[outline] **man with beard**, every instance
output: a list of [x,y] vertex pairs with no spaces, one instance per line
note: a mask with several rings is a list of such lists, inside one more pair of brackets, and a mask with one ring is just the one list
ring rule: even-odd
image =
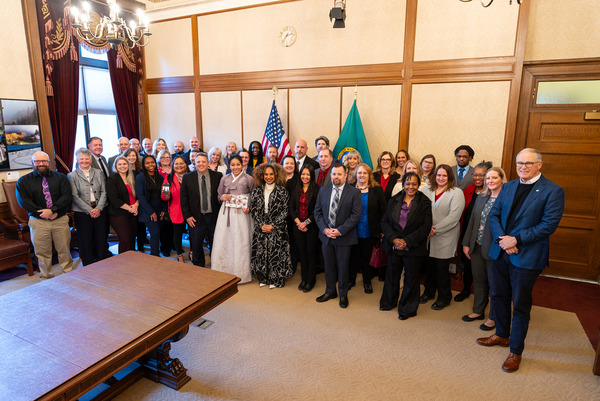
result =
[[73,261],[69,252],[71,235],[66,214],[69,210],[72,197],[71,187],[65,174],[49,170],[49,156],[45,152],[37,151],[32,155],[32,162],[34,171],[20,178],[17,183],[16,194],[19,205],[25,209],[30,217],[28,223],[30,230],[31,240],[34,246],[35,254],[39,261],[40,278],[45,279],[53,277],[52,268],[52,249],[53,243],[57,253],[60,266],[65,273],[73,269]]

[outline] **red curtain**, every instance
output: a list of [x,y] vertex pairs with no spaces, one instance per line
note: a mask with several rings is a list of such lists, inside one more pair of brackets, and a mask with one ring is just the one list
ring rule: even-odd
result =
[[[67,166],[72,166],[77,124],[79,81],[78,43],[70,25],[69,9],[62,0],[36,0],[40,38],[42,45],[46,84],[46,91],[52,134],[54,153],[62,159]],[[59,162],[56,169],[64,173],[68,172]]]
[[[121,45],[116,49],[112,49],[108,51],[108,62],[111,82],[117,115],[122,135],[130,139],[135,138],[140,138],[139,113],[138,103],[141,90],[139,90],[140,80],[140,72],[139,64],[141,61],[139,54],[139,49],[130,50]],[[124,63],[127,64],[127,68],[122,67]]]

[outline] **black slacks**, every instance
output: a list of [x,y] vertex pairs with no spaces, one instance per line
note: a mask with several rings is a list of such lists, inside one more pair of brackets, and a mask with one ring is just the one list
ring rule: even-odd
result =
[[425,287],[424,294],[430,298],[434,298],[437,290],[438,296],[436,300],[449,304],[452,298],[449,266],[451,258],[445,259],[441,259],[430,257],[428,257],[426,262],[427,266],[426,267],[427,277],[425,283]]
[[79,246],[79,255],[84,266],[106,258],[108,256],[106,242],[108,214],[106,211],[102,211],[99,217],[93,219],[89,214],[82,212],[74,212],[74,224],[77,231]]
[[318,237],[318,227],[314,223],[308,225],[306,233],[301,231],[294,225],[293,231],[294,241],[300,254],[301,274],[301,280],[313,286],[316,280],[316,276],[318,256],[318,247],[320,244]]
[[359,269],[362,271],[363,283],[370,283],[374,274],[373,269],[370,265],[370,260],[373,248],[378,241],[378,237],[369,237],[367,238],[358,238],[358,243],[352,246],[351,255],[351,259],[349,276],[349,280],[351,283],[355,283]]
[[[419,280],[421,267],[426,256],[413,256],[403,255],[396,251],[392,251],[391,258],[391,264],[387,267],[383,292],[380,301],[380,307],[383,309],[391,309],[398,305],[398,312],[400,316],[405,315],[415,314],[418,308],[420,293],[420,285]],[[403,290],[398,304],[399,294],[400,281],[403,269],[405,273]]]

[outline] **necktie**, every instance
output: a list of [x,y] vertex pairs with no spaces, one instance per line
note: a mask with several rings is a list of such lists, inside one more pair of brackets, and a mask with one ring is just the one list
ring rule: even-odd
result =
[[202,174],[201,196],[202,204],[202,212],[205,213],[208,211],[208,199],[207,195],[208,189],[207,191],[206,176]]
[[53,204],[50,192],[48,183],[46,178],[44,175],[42,182],[42,189],[45,199],[46,203],[46,207],[49,209],[52,208]]
[[464,175],[465,168],[460,168],[459,170],[459,174],[458,178],[460,182],[463,179]]
[[99,156],[98,160],[101,168],[106,178],[108,177],[108,171],[105,165],[105,164],[104,160],[100,157]]
[[318,179],[317,181],[317,185],[322,186],[323,182],[323,179],[324,175],[325,175],[323,170],[322,169],[319,173]]
[[335,192],[332,202],[330,206],[329,217],[329,222],[330,228],[334,228],[335,226],[337,211],[338,206],[340,198],[339,193],[339,189],[334,187],[335,188],[333,188]]

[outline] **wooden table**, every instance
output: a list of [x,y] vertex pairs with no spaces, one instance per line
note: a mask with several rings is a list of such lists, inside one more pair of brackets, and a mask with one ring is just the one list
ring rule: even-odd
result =
[[[178,389],[190,380],[186,370],[178,359],[169,357],[170,343],[185,337],[189,324],[236,293],[239,277],[136,252],[127,252],[8,294],[0,297],[0,391],[2,400],[66,400],[75,399],[103,382],[112,385],[100,399],[111,398],[143,376]],[[140,366],[118,382],[112,375],[137,361]]]

